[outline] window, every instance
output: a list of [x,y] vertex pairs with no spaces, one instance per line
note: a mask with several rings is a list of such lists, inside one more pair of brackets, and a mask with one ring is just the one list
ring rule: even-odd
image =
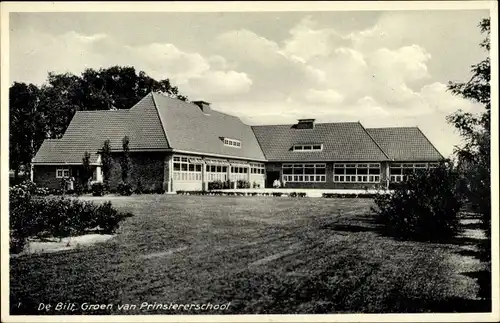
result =
[[306,152],[315,151],[321,151],[323,147],[322,144],[303,144],[299,145],[294,145],[293,147],[293,151],[302,151]]
[[196,158],[177,156],[173,156],[173,179],[179,181],[201,181],[202,173],[201,175],[202,169],[202,161],[200,158]]
[[241,141],[235,139],[225,138],[223,139],[224,145],[232,147],[241,148]]
[[376,163],[375,164],[371,163],[361,164],[353,163],[355,164],[334,164],[333,179],[334,182],[348,182],[367,183],[371,183],[380,182],[380,164]]
[[410,175],[416,172],[425,170],[429,168],[433,168],[437,167],[438,163],[394,163],[390,165],[389,169],[390,177],[390,182],[399,182],[406,181]]
[[326,164],[283,164],[282,168],[283,180],[287,182],[326,182]]
[[265,174],[265,168],[264,164],[256,163],[250,163],[250,170],[251,174]]
[[57,169],[56,170],[56,178],[68,178],[70,176],[70,172],[69,168],[59,168]]

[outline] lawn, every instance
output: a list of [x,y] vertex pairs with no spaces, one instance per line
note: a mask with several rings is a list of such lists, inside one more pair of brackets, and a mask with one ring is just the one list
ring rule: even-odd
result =
[[[49,254],[28,255],[11,259],[10,301],[12,314],[196,314],[372,313],[458,311],[489,311],[486,305],[475,299],[477,284],[470,276],[480,269],[471,246],[478,241],[471,238],[460,238],[452,243],[440,244],[396,241],[379,233],[369,214],[372,201],[368,199],[343,199],[150,195],[128,197],[85,198],[99,202],[110,200],[119,210],[136,214],[123,222],[115,238],[95,246]],[[231,303],[227,311],[192,311],[158,309],[119,311],[117,304],[139,304],[143,303],[218,304]],[[59,302],[72,302],[77,304],[74,311],[69,310],[44,312],[36,310],[41,303],[54,305]],[[80,303],[113,304],[112,309],[81,312]]]

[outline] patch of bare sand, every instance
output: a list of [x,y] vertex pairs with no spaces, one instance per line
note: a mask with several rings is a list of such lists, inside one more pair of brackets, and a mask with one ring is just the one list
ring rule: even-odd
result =
[[64,251],[76,249],[90,246],[94,245],[98,243],[103,243],[113,238],[116,235],[102,234],[88,234],[83,236],[66,237],[61,239],[57,238],[41,240],[37,239],[29,240],[23,251],[20,255],[23,254],[33,254],[48,253]]

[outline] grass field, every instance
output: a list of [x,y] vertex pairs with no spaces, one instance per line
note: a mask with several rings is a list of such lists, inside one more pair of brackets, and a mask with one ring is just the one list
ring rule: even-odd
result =
[[[232,197],[144,195],[127,197],[86,198],[99,202],[110,200],[118,209],[136,214],[123,222],[116,237],[105,243],[81,249],[48,254],[21,256],[10,260],[11,275],[10,289],[11,314],[180,314],[357,313],[488,311],[488,306],[475,298],[477,287],[471,276],[480,269],[471,246],[477,242],[470,238],[461,238],[446,244],[438,244],[397,241],[379,234],[369,215],[370,199],[277,198],[269,197]],[[117,309],[117,304],[140,304],[144,302],[168,304],[230,303],[228,311],[138,310],[125,311]],[[39,303],[54,305],[59,302],[75,302],[76,310],[38,312]],[[82,312],[80,303],[114,304],[111,310]]]

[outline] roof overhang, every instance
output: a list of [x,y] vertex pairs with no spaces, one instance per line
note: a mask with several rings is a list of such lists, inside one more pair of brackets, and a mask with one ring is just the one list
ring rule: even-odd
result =
[[[83,165],[83,163],[76,163],[58,162],[33,162],[32,165],[34,166],[38,165],[51,166],[74,166]],[[102,164],[98,163],[90,163],[91,166],[99,166]]]
[[267,160],[265,159],[252,158],[235,156],[219,154],[208,153],[200,152],[189,151],[176,149],[167,149],[169,150],[165,150],[165,151],[177,153],[191,154],[198,155],[214,157],[226,158],[231,159],[235,159],[252,161],[267,162]]

